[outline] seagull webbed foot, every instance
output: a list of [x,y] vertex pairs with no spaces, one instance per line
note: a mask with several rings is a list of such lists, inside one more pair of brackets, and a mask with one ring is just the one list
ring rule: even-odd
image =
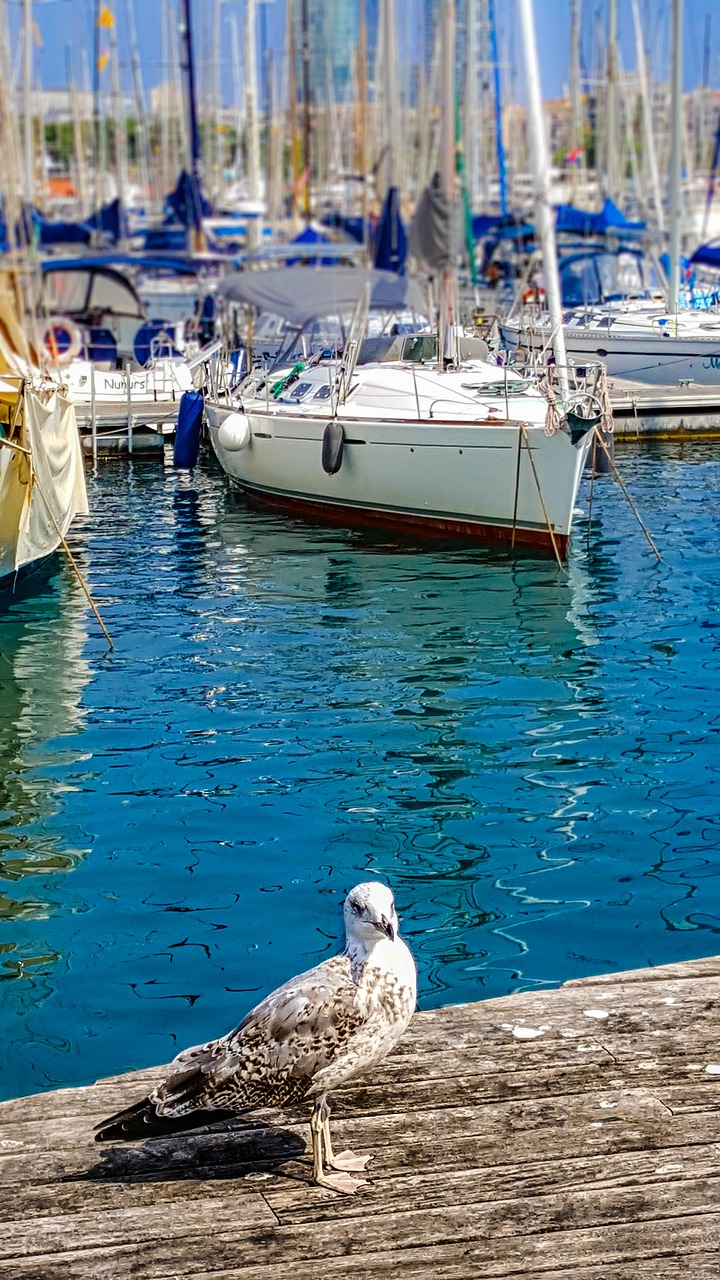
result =
[[354,1178],[347,1172],[339,1172],[331,1174],[321,1174],[316,1180],[317,1184],[338,1193],[350,1195],[354,1194],[361,1186],[366,1185],[366,1180]]
[[336,1170],[350,1172],[359,1172],[364,1171],[372,1157],[371,1155],[359,1156],[351,1150],[347,1150],[336,1155],[333,1154],[327,1161],[328,1166]]

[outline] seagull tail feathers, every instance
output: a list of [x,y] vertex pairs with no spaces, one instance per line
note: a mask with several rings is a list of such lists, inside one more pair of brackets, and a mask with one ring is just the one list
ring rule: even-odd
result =
[[234,1117],[235,1113],[228,1111],[197,1110],[182,1116],[158,1116],[154,1103],[147,1097],[140,1102],[107,1118],[95,1127],[95,1138],[96,1142],[115,1141],[135,1141],[152,1137],[170,1136],[187,1130],[196,1129]]

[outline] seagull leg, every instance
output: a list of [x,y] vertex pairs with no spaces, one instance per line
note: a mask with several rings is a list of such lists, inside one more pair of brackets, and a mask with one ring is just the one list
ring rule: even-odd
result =
[[322,1124],[322,1135],[324,1147],[324,1164],[336,1170],[350,1172],[363,1172],[372,1157],[371,1155],[363,1156],[358,1155],[350,1149],[335,1155],[333,1151],[330,1132],[329,1117],[330,1109],[325,1099],[321,1112]]
[[345,1194],[354,1194],[360,1186],[364,1185],[365,1180],[351,1177],[349,1172],[345,1171],[329,1174],[324,1172],[325,1136],[325,1117],[327,1113],[325,1097],[321,1096],[314,1104],[310,1124],[312,1137],[313,1155],[313,1176],[316,1183],[333,1191]]

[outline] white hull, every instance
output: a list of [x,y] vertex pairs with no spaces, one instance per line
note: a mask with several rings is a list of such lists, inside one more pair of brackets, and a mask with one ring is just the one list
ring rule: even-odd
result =
[[576,498],[590,436],[575,446],[563,430],[547,436],[542,424],[530,423],[523,431],[517,421],[424,420],[395,418],[378,421],[375,416],[339,412],[345,436],[341,466],[335,475],[326,474],[322,465],[323,438],[331,417],[299,414],[285,408],[248,409],[249,438],[244,447],[224,448],[220,428],[233,410],[219,403],[206,403],[211,442],[224,471],[258,503],[349,525],[390,526],[429,536],[462,536],[484,541],[518,542],[552,549],[553,539],[562,554],[566,550]]
[[192,376],[184,361],[173,359],[158,359],[151,366],[128,372],[121,370],[103,370],[93,366],[89,361],[75,360],[58,372],[58,376],[67,387],[78,406],[90,406],[94,400],[97,405],[109,405],[146,404],[150,401],[169,404],[177,402],[185,391],[193,387]]
[[[653,324],[652,319],[642,328],[615,318],[609,325],[606,319],[587,324],[578,318],[563,324],[567,358],[576,364],[604,361],[609,375],[649,385],[670,386],[693,383],[699,386],[716,386],[720,393],[720,323],[717,318],[707,317],[705,321],[695,316],[694,332],[688,333],[677,332],[673,319],[661,326],[659,315]],[[501,324],[501,338],[510,350],[520,345],[536,353],[544,352],[549,342],[549,333],[544,317],[532,323],[508,322]]]

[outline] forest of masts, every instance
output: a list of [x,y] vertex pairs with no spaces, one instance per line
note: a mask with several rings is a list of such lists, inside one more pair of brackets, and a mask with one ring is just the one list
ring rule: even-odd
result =
[[[221,2],[211,5],[196,6],[203,26],[197,68],[204,189],[216,207],[229,207],[240,198],[263,200],[268,223],[320,213],[327,205],[363,215],[377,211],[389,184],[399,187],[407,213],[438,166],[440,131],[438,40],[424,42],[434,53],[427,65],[398,55],[398,34],[382,5],[374,48],[369,47],[364,0],[360,0],[359,34],[346,85],[339,91],[328,59],[325,86],[311,85],[302,22],[307,0],[287,0],[284,49],[270,52],[259,39],[255,0],[246,0],[244,28],[232,14],[221,34]],[[79,84],[68,47],[66,92],[45,92],[33,78],[31,36],[21,29],[19,55],[12,59],[7,31],[7,0],[0,0],[4,81],[16,84],[17,153],[24,156],[21,193],[41,208],[52,209],[51,176],[66,172],[73,186],[64,198],[64,212],[81,217],[119,190],[128,205],[158,211],[181,169],[188,166],[189,142],[180,35],[175,4],[162,0],[162,63],[167,73],[149,95],[143,81],[132,0],[126,0],[124,33],[132,77],[132,92],[121,92],[117,34],[120,12],[109,33],[108,64],[90,78],[88,53],[83,49]],[[557,169],[559,197],[592,207],[608,194],[627,211],[662,227],[670,133],[670,86],[667,66],[654,69],[643,42],[637,0],[632,0],[636,39],[635,69],[623,68],[610,3],[610,30],[595,25],[591,55],[580,74],[578,2],[571,7],[569,86],[562,97],[545,103],[549,150]],[[493,60],[487,0],[468,0],[462,39],[457,41],[458,145],[472,209],[494,211],[500,203],[500,154],[504,157],[507,204],[519,214],[532,204],[526,115],[520,76],[507,59]],[[712,159],[720,95],[709,86],[708,23],[702,83],[684,98],[683,167],[687,192],[706,178]],[[580,159],[569,164],[566,157],[580,151]]]

